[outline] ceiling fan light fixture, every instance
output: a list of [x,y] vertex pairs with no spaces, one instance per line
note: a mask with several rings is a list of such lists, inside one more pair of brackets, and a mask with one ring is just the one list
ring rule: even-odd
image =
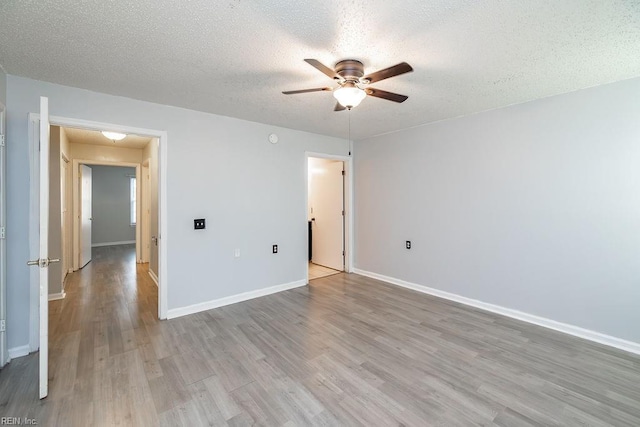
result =
[[127,135],[122,133],[106,131],[101,131],[102,134],[107,138],[113,141],[119,141],[125,138]]
[[352,82],[348,82],[333,92],[335,99],[343,106],[348,109],[354,108],[360,104],[362,100],[367,96],[364,90],[359,88]]

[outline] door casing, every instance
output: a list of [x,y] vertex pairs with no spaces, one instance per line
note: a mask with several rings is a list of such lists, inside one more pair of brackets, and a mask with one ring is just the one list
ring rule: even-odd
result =
[[[128,133],[158,138],[159,142],[159,205],[160,243],[159,266],[160,275],[158,283],[158,318],[167,319],[168,304],[167,300],[168,290],[168,267],[167,262],[169,241],[168,237],[167,198],[167,169],[168,135],[166,131],[148,129],[116,124],[72,118],[55,116],[50,116],[50,124],[63,127],[71,127],[92,130],[101,130],[108,129],[115,132]],[[28,122],[29,126],[28,131],[30,158],[30,199],[29,222],[29,235],[30,259],[38,258],[39,200],[39,128],[40,116],[36,113],[30,113]],[[38,270],[31,268],[30,273],[30,283],[29,342],[30,352],[37,351],[39,344],[39,299]]]

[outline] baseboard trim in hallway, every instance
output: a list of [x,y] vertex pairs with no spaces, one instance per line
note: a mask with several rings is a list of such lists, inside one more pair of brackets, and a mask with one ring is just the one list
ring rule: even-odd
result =
[[66,295],[66,293],[64,292],[59,292],[61,293],[49,294],[48,297],[48,301],[52,301],[64,299]]
[[261,297],[307,285],[306,280],[301,280],[279,285],[272,286],[270,287],[242,293],[191,305],[174,309],[169,308],[167,318],[171,319],[183,316],[229,305]]
[[445,299],[483,310],[491,312],[540,326],[622,350],[632,353],[640,355],[640,343],[633,342],[576,326],[556,321],[516,310],[469,298],[459,295],[417,284],[405,281],[395,278],[356,268],[354,273],[394,285]]
[[156,285],[158,288],[159,286],[158,279],[155,273],[150,269],[149,268],[148,273],[149,275]]
[[25,345],[21,346],[10,348],[8,350],[10,360],[11,360],[28,355],[30,353],[30,349],[29,345]]

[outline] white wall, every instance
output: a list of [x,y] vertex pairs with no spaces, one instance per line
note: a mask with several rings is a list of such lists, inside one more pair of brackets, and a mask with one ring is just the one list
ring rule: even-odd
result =
[[106,244],[116,242],[135,242],[136,227],[131,225],[130,216],[130,176],[135,177],[136,168],[92,165],[92,226],[91,230],[92,244]]
[[[62,234],[61,179],[61,137],[62,129],[57,126],[50,126],[50,133],[49,174],[49,191],[50,195],[49,212],[49,258],[53,258],[62,259]],[[62,274],[62,262],[50,264],[48,278],[49,294],[59,294],[63,291]]]
[[139,163],[142,161],[142,149],[131,148],[115,146],[105,146],[89,144],[75,143],[70,144],[71,159],[88,160],[106,162]]
[[[358,141],[355,146],[356,260],[357,268],[551,319],[639,343],[640,337],[640,79],[633,79]],[[404,249],[405,240],[413,240],[413,249]]]
[[[276,285],[302,280],[306,277],[306,248],[305,151],[347,155],[345,140],[220,116],[114,96],[12,76],[7,76],[7,88],[9,160],[8,175],[8,247],[8,325],[9,348],[28,344],[29,272],[25,263],[28,258],[29,177],[27,113],[38,111],[39,95],[48,96],[51,115],[168,131],[167,181],[168,261],[168,308],[172,309]],[[193,218],[207,218],[206,230],[193,230]],[[274,131],[281,138],[278,144],[270,144],[266,137]],[[276,242],[279,246],[279,255],[271,254],[271,246]],[[234,248],[240,248],[242,257],[235,259],[233,255]]]

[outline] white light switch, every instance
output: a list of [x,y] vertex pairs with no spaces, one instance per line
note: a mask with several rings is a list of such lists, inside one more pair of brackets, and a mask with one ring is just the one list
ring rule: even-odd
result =
[[237,258],[241,257],[240,256],[240,249],[235,249],[234,253],[234,257]]

